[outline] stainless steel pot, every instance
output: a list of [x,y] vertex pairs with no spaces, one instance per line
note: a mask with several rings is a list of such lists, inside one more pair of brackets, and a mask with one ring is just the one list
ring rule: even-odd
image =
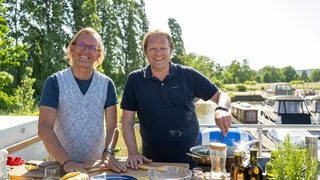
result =
[[[195,146],[189,149],[191,153],[185,153],[190,156],[191,156],[196,163],[201,166],[211,166],[210,153],[209,145],[198,145],[200,146]],[[227,150],[226,164],[226,168],[229,168],[234,161],[234,157],[233,155],[229,155]]]
[[[198,145],[200,146],[195,146],[189,149],[191,153],[185,153],[190,156],[196,161],[198,165],[205,166],[211,166],[210,153],[210,149],[209,145]],[[240,149],[244,152],[243,153],[242,157],[244,161],[247,157],[246,156],[246,148],[251,145],[255,144],[256,143],[261,141],[259,140],[252,140],[245,143],[241,143],[237,146],[228,146],[227,148],[226,167],[228,169],[234,161],[234,156],[233,154],[235,149]]]

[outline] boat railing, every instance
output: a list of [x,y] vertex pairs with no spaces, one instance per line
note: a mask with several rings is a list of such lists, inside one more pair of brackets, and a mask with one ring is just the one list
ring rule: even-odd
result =
[[[252,132],[252,131],[256,131],[255,137],[262,142],[263,142],[263,131],[264,131],[275,128],[288,129],[303,129],[308,131],[312,131],[313,130],[319,132],[319,136],[320,134],[320,124],[233,124],[232,123],[231,128],[237,128]],[[7,149],[9,153],[12,153],[20,150],[40,141],[40,137],[36,136],[8,147],[3,148]],[[203,129],[211,127],[216,127],[216,125],[214,124],[200,124],[200,129]],[[262,143],[258,143],[258,149],[259,157],[260,155],[261,157],[263,148],[262,147]],[[135,124],[136,127],[139,127],[139,124]],[[121,124],[119,124],[119,128],[121,128]]]
[[[243,129],[248,131],[252,130],[256,130],[257,135],[256,136],[260,142],[263,142],[263,131],[271,129],[281,128],[282,129],[303,129],[309,131],[313,130],[320,131],[320,124],[233,124],[232,123],[231,128],[236,128]],[[200,129],[204,129],[210,127],[216,127],[216,125],[214,124],[200,124]],[[258,143],[258,151],[260,157],[262,154],[262,143]]]

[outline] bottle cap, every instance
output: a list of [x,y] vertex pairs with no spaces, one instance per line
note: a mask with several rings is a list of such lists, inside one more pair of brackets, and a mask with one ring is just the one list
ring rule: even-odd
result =
[[243,151],[239,149],[235,149],[234,152],[234,156],[241,156],[242,152]]
[[251,148],[250,150],[250,154],[255,155],[257,155],[258,149]]

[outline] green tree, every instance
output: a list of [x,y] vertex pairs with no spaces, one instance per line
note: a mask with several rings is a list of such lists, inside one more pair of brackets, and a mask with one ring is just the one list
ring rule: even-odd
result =
[[312,72],[310,74],[309,78],[311,81],[312,82],[316,82],[320,81],[320,69],[316,69],[312,70]]
[[14,94],[16,87],[20,82],[21,68],[21,63],[25,61],[27,57],[27,53],[25,51],[26,45],[18,45],[14,43],[14,39],[8,37],[10,30],[8,26],[7,27],[6,13],[10,13],[3,5],[3,0],[0,0],[0,109],[8,111],[16,104],[16,99]]
[[73,15],[74,21],[73,29],[72,29],[74,34],[83,28],[87,27],[91,27],[95,29],[98,32],[100,32],[102,27],[100,23],[100,19],[98,15],[97,14],[97,4],[96,0],[73,0],[71,4],[72,4]]
[[289,82],[293,80],[297,80],[298,74],[297,74],[295,69],[291,66],[287,66],[287,67],[282,68],[282,73],[284,77],[284,80],[285,82]]
[[40,96],[43,84],[46,78],[53,73],[66,67],[67,63],[64,59],[64,51],[63,51],[70,40],[70,35],[68,31],[69,27],[65,25],[69,21],[68,10],[65,8],[70,6],[66,1],[35,0],[26,0],[21,2],[19,11],[25,15],[20,18],[20,30],[24,35],[21,41],[29,45],[28,54],[28,63],[26,63],[24,68],[28,66],[32,67],[33,71],[32,77],[36,78],[37,80],[34,85],[36,97]]
[[226,73],[230,75],[228,76],[232,78],[232,83],[237,83],[239,82],[238,78],[240,75],[241,70],[241,66],[239,62],[235,60],[234,59],[231,63],[231,65],[227,67],[225,74]]
[[[168,23],[169,29],[170,27],[171,35],[174,45],[175,49],[173,53],[173,55],[174,57],[178,55],[184,55],[186,54],[184,46],[184,42],[182,38],[182,31],[180,26],[175,19],[171,18],[169,18]],[[174,63],[174,58],[173,61]]]
[[149,22],[145,12],[145,5],[143,0],[134,1],[128,0],[115,0],[111,2],[102,0],[98,4],[98,14],[99,16],[104,14],[105,19],[102,18],[102,37],[105,44],[107,54],[103,66],[104,72],[113,79],[117,85],[118,91],[121,91],[125,83],[125,79],[130,72],[145,66],[146,62],[141,47],[144,34],[148,31]]
[[308,75],[306,70],[303,70],[300,77],[301,77],[300,80],[302,80],[304,82],[308,82],[309,80]]
[[244,83],[245,81],[249,81],[253,80],[254,74],[254,72],[250,67],[249,63],[247,59],[244,59],[241,65],[241,66],[238,78],[238,82],[240,83]]
[[268,83],[279,82],[283,81],[283,75],[281,69],[277,68],[276,68],[273,66],[266,66],[261,69],[261,77],[263,81],[263,82]]
[[21,86],[18,86],[15,92],[15,96],[17,101],[18,110],[26,115],[32,112],[34,107],[34,100],[33,96],[34,94],[34,90],[32,87],[35,81],[36,81],[35,78],[30,78],[30,77],[32,73],[32,68],[28,67],[27,66],[25,76],[22,77],[22,81]]

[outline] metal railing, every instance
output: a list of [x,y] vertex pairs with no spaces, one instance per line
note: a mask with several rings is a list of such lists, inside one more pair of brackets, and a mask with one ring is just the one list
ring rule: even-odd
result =
[[[262,140],[263,132],[264,130],[275,129],[296,129],[313,130],[319,131],[319,135],[320,133],[320,124],[233,124],[232,123],[231,128],[233,127],[240,128],[245,130],[252,129],[256,129],[257,133],[258,133],[257,137],[260,141],[261,143],[259,143],[258,148],[258,152],[260,157],[262,155]],[[216,127],[216,125],[214,124],[200,124],[200,127],[201,129],[211,127]]]

